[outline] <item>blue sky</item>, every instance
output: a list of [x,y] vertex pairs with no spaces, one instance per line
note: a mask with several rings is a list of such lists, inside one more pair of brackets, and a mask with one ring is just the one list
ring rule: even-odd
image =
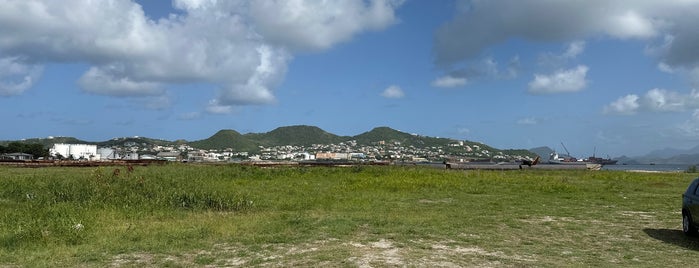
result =
[[501,149],[547,146],[563,152],[562,141],[575,157],[591,156],[595,147],[599,156],[634,156],[665,148],[689,148],[699,145],[699,56],[699,0],[650,1],[549,1],[541,0],[519,1],[379,1],[213,1],[201,0],[143,1],[120,0],[89,2],[75,0],[57,1],[0,1],[0,98],[1,140],[54,136],[71,136],[95,142],[125,136],[196,140],[207,138],[220,129],[234,129],[242,133],[265,132],[285,125],[314,125],[338,135],[356,135],[384,125],[409,133],[482,142]]

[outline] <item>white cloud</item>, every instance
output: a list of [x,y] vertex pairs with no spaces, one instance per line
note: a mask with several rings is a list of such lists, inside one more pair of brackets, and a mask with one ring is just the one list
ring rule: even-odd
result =
[[638,13],[633,10],[629,10],[624,13],[611,15],[610,22],[612,23],[606,31],[612,36],[622,38],[649,38],[657,35],[657,25],[655,25],[651,18],[647,17]]
[[18,95],[31,88],[41,74],[43,69],[41,66],[22,63],[18,57],[9,57],[7,58],[0,58],[0,96],[7,96]]
[[586,78],[588,67],[584,65],[580,65],[575,68],[567,70],[558,70],[552,74],[548,75],[538,74],[534,74],[534,80],[529,83],[529,92],[535,94],[561,93],[564,92],[574,92],[579,91],[585,88],[587,83]]
[[640,107],[638,95],[630,94],[620,98],[608,105],[604,107],[604,112],[610,114],[622,114],[626,115],[635,114]]
[[92,67],[79,79],[78,84],[87,92],[98,94],[117,96],[142,96],[159,95],[163,93],[163,88],[160,83],[143,81],[134,81],[131,77],[125,76],[117,77],[108,70],[97,67]]
[[460,87],[466,85],[468,79],[464,78],[453,77],[449,75],[445,76],[443,76],[438,78],[433,81],[432,81],[431,85],[434,87],[451,88],[456,87]]
[[648,91],[644,97],[644,101],[645,107],[652,111],[669,112],[676,112],[685,111],[689,109],[699,108],[699,91],[693,90],[688,94],[681,94],[677,92],[656,88]]
[[[460,9],[452,20],[441,26],[437,31],[434,41],[434,49],[435,61],[438,65],[447,66],[475,59],[483,55],[487,48],[516,39],[521,39],[537,42],[567,42],[602,37],[609,37],[623,40],[632,39],[641,40],[652,44],[659,40],[665,42],[664,49],[657,49],[659,60],[673,67],[682,66],[696,66],[699,62],[699,55],[695,49],[699,44],[699,1],[686,0],[653,1],[625,0],[611,1],[603,0],[567,1],[529,0],[531,1],[504,0],[500,1],[469,1],[466,8]],[[572,57],[575,53],[575,47],[571,47],[570,54],[566,53]]]
[[214,114],[229,114],[233,113],[233,106],[229,105],[220,105],[217,100],[211,100],[206,107],[206,111],[209,113]]
[[583,41],[576,41],[570,43],[567,50],[562,54],[563,57],[569,59],[573,59],[575,58],[584,51],[585,47],[585,42]]
[[608,105],[604,107],[604,112],[610,114],[617,114],[630,115],[642,110],[652,112],[682,112],[690,110],[699,109],[699,91],[693,90],[687,94],[683,94],[678,92],[656,88],[648,91],[641,97],[635,94],[631,94],[620,98]]
[[[319,51],[348,40],[365,31],[381,30],[397,22],[394,12],[401,2],[384,0],[364,1],[253,1],[175,0],[173,5],[179,12],[158,20],[151,20],[144,13],[141,6],[131,0],[93,1],[70,0],[60,1],[27,0],[4,2],[0,11],[0,55],[39,64],[72,62],[89,64],[90,68],[79,81],[81,88],[87,92],[112,96],[151,96],[166,93],[167,86],[174,84],[203,83],[220,90],[215,98],[217,106],[232,106],[274,103],[274,89],[284,78],[288,64],[297,50]],[[7,87],[1,92],[17,94],[32,86],[29,80],[24,84],[14,82],[15,87]],[[228,110],[220,107],[217,112]]]
[[397,99],[405,97],[405,95],[403,91],[399,86],[395,85],[392,85],[387,88],[381,93],[381,96],[388,98]]
[[445,88],[456,87],[460,87],[465,85],[470,81],[481,79],[490,79],[501,80],[517,78],[520,68],[520,59],[518,55],[511,58],[503,68],[493,57],[487,57],[481,60],[474,62],[468,66],[460,69],[453,70],[446,75],[439,77],[432,81],[431,85],[434,87],[441,87]]
[[295,0],[274,0],[270,1],[250,1],[250,13],[253,21],[260,34],[273,43],[282,45],[295,50],[313,50],[326,49],[337,43],[349,40],[354,34],[366,30],[381,30],[397,22],[394,10],[402,2],[389,0],[357,1],[317,1]]
[[578,56],[584,52],[586,44],[584,41],[574,41],[569,43],[565,51],[559,54],[549,53],[544,54],[539,57],[539,64],[542,65],[549,66],[558,67],[563,65],[569,61],[574,59]]
[[502,76],[507,79],[513,79],[517,77],[519,73],[520,67],[520,60],[519,56],[515,56],[508,62],[507,66],[506,71]]
[[657,66],[658,70],[659,70],[666,73],[670,73],[671,74],[675,72],[675,70],[670,66],[665,63],[661,62],[660,64],[659,62]]
[[676,126],[676,129],[681,136],[686,137],[695,138],[699,137],[699,109],[698,109],[696,110],[695,110],[690,118],[684,122]]

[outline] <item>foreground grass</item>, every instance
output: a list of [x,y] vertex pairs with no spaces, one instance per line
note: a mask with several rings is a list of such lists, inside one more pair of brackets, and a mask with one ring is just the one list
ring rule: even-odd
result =
[[472,266],[662,266],[685,265],[695,263],[699,240],[684,237],[680,230],[681,194],[693,176],[685,173],[646,174],[606,171],[451,171],[411,167],[291,168],[265,169],[245,166],[168,165],[137,168],[130,172],[125,167],[97,168],[53,168],[33,169],[0,167],[0,266],[105,266],[128,267],[153,266],[414,266],[437,267]]

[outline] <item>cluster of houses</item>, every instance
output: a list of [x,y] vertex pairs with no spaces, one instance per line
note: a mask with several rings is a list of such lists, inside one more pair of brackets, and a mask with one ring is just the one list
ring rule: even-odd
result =
[[5,153],[7,154],[2,154],[0,155],[0,159],[5,160],[31,160],[35,157],[31,154],[23,153]]
[[[427,161],[438,161],[447,160],[451,162],[465,162],[477,159],[488,159],[500,161],[517,160],[522,157],[506,155],[501,152],[491,152],[476,144],[467,145],[462,141],[457,141],[444,147],[438,146],[419,148],[412,146],[404,146],[399,142],[378,142],[372,145],[358,145],[356,141],[350,141],[337,144],[316,144],[309,146],[287,146],[259,147],[259,153],[237,152],[232,149],[218,150],[202,150],[191,147],[185,144],[166,146],[147,144],[140,144],[129,141],[120,146],[116,146],[109,148],[99,148],[95,145],[83,144],[55,144],[48,152],[53,159],[67,159],[87,161],[130,160],[156,160],[201,162],[240,161],[248,160],[257,161],[282,160],[299,161],[326,160],[349,161],[368,161],[379,160],[420,162]],[[33,159],[32,155],[24,154],[4,154],[2,159],[29,160]],[[455,149],[461,153],[454,153]]]

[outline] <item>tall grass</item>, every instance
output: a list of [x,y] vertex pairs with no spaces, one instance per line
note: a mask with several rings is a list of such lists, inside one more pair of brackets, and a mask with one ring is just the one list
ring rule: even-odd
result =
[[[140,266],[136,259],[146,259],[146,265],[225,265],[232,260],[243,260],[240,265],[278,265],[344,265],[356,260],[358,253],[346,246],[388,240],[406,251],[404,265],[431,257],[436,247],[450,247],[453,252],[443,262],[466,266],[487,264],[560,266],[574,260],[581,264],[600,265],[611,260],[628,265],[639,264],[638,260],[659,264],[682,263],[688,246],[677,248],[649,238],[642,230],[674,230],[679,228],[679,196],[692,176],[686,173],[648,174],[618,172],[558,171],[450,171],[415,167],[279,168],[270,169],[235,165],[173,165],[146,167],[55,168],[31,169],[0,167],[0,266],[17,264],[33,266],[82,265],[101,266],[124,262]],[[311,249],[296,254],[292,249],[280,250],[282,246]],[[482,254],[464,255],[464,248],[486,252]]]

